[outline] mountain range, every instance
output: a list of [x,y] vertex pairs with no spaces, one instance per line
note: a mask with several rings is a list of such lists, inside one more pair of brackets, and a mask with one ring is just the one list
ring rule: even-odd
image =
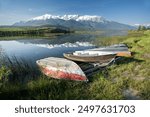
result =
[[66,27],[72,29],[78,30],[80,29],[97,30],[128,30],[136,28],[130,25],[120,23],[113,21],[108,20],[100,16],[82,15],[64,15],[62,16],[58,15],[54,15],[46,14],[41,16],[40,16],[30,19],[26,21],[21,21],[14,24],[12,25],[15,26],[41,26],[46,25],[59,26]]
[[148,27],[146,28],[150,27],[150,24],[135,24],[136,27],[143,26]]

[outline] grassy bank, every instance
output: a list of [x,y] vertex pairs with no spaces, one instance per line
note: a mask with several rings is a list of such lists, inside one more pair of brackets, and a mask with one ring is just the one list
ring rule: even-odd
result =
[[[64,80],[57,80],[49,78],[39,72],[39,71],[35,73],[32,67],[30,68],[28,65],[24,66],[20,66],[20,68],[14,72],[12,66],[15,64],[12,64],[8,67],[1,67],[0,72],[0,99],[150,99],[150,45],[150,31],[130,31],[127,36],[118,37],[104,38],[103,40],[97,39],[97,42],[104,45],[109,45],[115,43],[125,43],[129,46],[130,50],[133,54],[133,58],[122,58],[113,65],[108,67],[94,76],[89,78],[90,82],[87,83]],[[24,83],[21,82],[19,84],[16,79],[24,79],[25,77],[31,79]],[[10,78],[14,80],[13,82],[9,81]],[[14,68],[18,68],[17,64]],[[19,70],[20,70],[19,75],[17,75]],[[30,70],[28,71],[28,67]]]

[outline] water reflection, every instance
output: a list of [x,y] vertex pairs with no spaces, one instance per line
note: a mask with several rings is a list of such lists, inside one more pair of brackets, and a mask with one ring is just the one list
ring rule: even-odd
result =
[[108,32],[98,35],[100,34],[94,35],[85,34],[79,35],[80,34],[75,34],[60,36],[54,39],[46,39],[42,38],[30,39],[31,38],[13,40],[5,41],[0,41],[1,51],[2,49],[9,58],[16,56],[15,57],[18,59],[23,59],[27,61],[31,61],[35,63],[36,60],[48,57],[63,57],[63,53],[76,51],[77,50],[82,50],[91,48],[96,47],[91,44],[91,42],[92,44],[95,40],[97,36],[103,36],[101,37],[108,36],[126,34],[123,32],[124,33],[120,33],[118,30],[117,33],[113,32]]
[[[72,43],[56,44],[47,44],[49,43],[41,44],[26,43],[22,43],[14,40],[12,41],[0,41],[0,45],[1,45],[5,52],[10,58],[14,56],[17,58],[25,59],[26,60],[35,62],[37,60],[42,58],[51,57],[62,57],[64,52],[69,52],[77,50],[81,50],[86,49],[93,48],[94,46],[88,42],[80,42]],[[45,41],[44,38],[43,41]],[[36,41],[38,41],[37,39]]]

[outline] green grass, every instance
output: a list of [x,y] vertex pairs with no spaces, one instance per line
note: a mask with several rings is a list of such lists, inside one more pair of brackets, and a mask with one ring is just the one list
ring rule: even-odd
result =
[[[130,31],[127,36],[123,36],[107,38],[98,41],[104,45],[109,45],[115,43],[125,43],[129,46],[130,50],[133,54],[133,57],[129,58],[122,58],[115,63],[115,64],[110,66],[91,77],[89,77],[89,83],[64,80],[58,80],[49,78],[38,71],[39,72],[35,72],[33,68],[27,69],[28,64],[26,63],[21,64],[22,66],[15,64],[16,71],[13,71],[12,67],[0,67],[0,79],[8,79],[6,82],[0,80],[0,99],[102,99],[100,100],[107,99],[150,99],[150,45],[150,31]],[[21,82],[19,83],[18,79],[23,79],[27,77],[29,80],[26,82]],[[11,75],[13,82],[8,82]],[[13,62],[10,66],[14,66]],[[20,74],[17,73],[20,69]]]

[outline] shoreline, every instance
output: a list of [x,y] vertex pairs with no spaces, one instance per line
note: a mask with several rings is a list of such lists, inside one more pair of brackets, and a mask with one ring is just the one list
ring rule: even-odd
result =
[[[128,45],[132,53],[134,53],[132,58],[125,57],[118,61],[113,65],[108,67],[107,70],[101,71],[93,76],[89,78],[89,83],[78,82],[66,80],[58,80],[49,78],[42,74],[38,71],[39,74],[35,75],[34,69],[29,69],[22,64],[21,68],[16,66],[16,71],[11,71],[14,69],[6,68],[0,69],[0,73],[5,76],[6,82],[3,83],[1,79],[0,92],[0,98],[3,99],[49,99],[53,100],[62,99],[78,99],[76,100],[85,99],[96,99],[103,100],[103,99],[107,100],[111,99],[116,100],[120,100],[124,99],[128,100],[137,99],[150,99],[150,76],[150,51],[149,53],[150,47],[150,30],[145,31],[130,31],[127,36],[111,37],[105,38],[97,41],[107,45],[114,43],[124,43]],[[12,83],[7,81],[9,78],[9,73],[16,73],[16,77],[14,74],[12,77],[13,81],[18,79],[22,80],[26,77],[30,77],[28,78],[32,79],[25,83],[20,83],[16,82]],[[17,73],[21,73],[18,76]]]

